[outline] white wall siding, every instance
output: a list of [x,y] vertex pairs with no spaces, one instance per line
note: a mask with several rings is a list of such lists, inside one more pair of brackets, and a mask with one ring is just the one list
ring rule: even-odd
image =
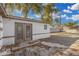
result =
[[[3,45],[2,41],[3,42],[1,38],[3,37],[3,30],[0,30],[0,48],[1,50],[1,46]],[[3,29],[3,23],[2,16],[0,16],[0,28]]]
[[[40,23],[33,23],[33,28],[32,26],[33,31],[32,35],[33,33],[32,39],[33,37],[33,40],[41,39],[50,37],[50,26],[46,24]],[[44,25],[47,25],[47,29],[44,29]]]
[[[0,16],[0,29],[3,29],[3,23],[2,16]],[[3,35],[3,30],[0,30],[0,40]]]
[[[31,23],[32,25],[32,40],[43,39],[41,38],[46,38],[50,37],[50,33],[49,35],[50,31],[50,26],[48,24],[47,27],[47,29],[44,29],[44,25],[46,25],[46,24],[42,23],[32,22],[19,20],[13,19],[3,18],[4,22],[3,20],[3,28],[4,26],[3,30],[3,34],[4,38],[6,36],[15,36],[15,22],[24,23]],[[3,45],[5,45],[14,44],[15,42],[15,38],[13,37],[9,38],[2,39],[3,43]]]
[[[14,22],[11,21],[13,20],[3,18],[3,37],[11,36],[15,36],[15,27],[13,26],[15,26]],[[15,38],[13,37],[9,38],[2,38],[1,41],[2,39],[2,44],[5,45],[7,45],[14,44],[15,40]]]
[[3,36],[14,36],[15,31],[14,33],[15,30],[15,28],[14,25],[15,27],[14,21],[13,23],[10,19],[10,21],[3,21]]
[[0,49],[3,44],[2,42],[3,42],[1,38],[0,43]]
[[49,25],[47,25],[47,29],[44,29],[44,25],[45,25],[47,24],[39,23],[33,23],[32,26],[33,24],[32,30],[33,28],[33,34],[37,34],[44,33],[49,33],[50,32]]
[[3,39],[2,40],[2,44],[5,45],[10,45],[15,43],[15,38],[5,38]]
[[49,38],[50,36],[50,34],[43,34],[39,35],[34,35],[32,36],[34,41],[35,40],[46,38]]

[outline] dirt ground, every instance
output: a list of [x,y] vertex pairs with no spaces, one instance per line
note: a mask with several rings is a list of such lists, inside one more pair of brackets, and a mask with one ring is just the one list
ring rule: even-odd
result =
[[41,39],[41,41],[44,41],[54,43],[58,43],[66,46],[70,46],[72,44],[77,40],[79,39],[79,34],[71,34],[63,32],[58,32],[60,33],[51,33],[51,37],[46,39]]
[[58,32],[60,33],[51,33],[51,37],[49,38],[37,40],[38,41],[29,43],[31,45],[26,48],[24,49],[26,50],[21,50],[21,52],[17,52],[13,54],[18,55],[32,56],[30,55],[35,56],[79,56],[79,34],[71,34],[63,32]]
[[[57,33],[51,33],[51,37],[50,38],[42,39],[36,41],[30,42],[26,44],[26,42],[24,43],[23,41],[23,44],[20,44],[20,48],[14,49],[13,47],[12,49],[13,53],[12,51],[12,55],[17,56],[79,56],[79,34],[72,34],[61,32]],[[24,48],[21,48],[22,47]]]

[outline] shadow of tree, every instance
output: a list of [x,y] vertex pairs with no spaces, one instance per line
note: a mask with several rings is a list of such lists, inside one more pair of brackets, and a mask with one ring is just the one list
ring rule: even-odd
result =
[[72,44],[77,40],[79,39],[79,37],[65,37],[56,35],[52,35],[50,38],[42,39],[39,41],[44,41],[54,43],[58,43],[66,46],[70,46]]

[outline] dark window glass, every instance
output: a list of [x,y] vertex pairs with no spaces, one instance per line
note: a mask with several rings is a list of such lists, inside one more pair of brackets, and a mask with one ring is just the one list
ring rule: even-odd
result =
[[44,25],[44,29],[47,30],[47,25]]

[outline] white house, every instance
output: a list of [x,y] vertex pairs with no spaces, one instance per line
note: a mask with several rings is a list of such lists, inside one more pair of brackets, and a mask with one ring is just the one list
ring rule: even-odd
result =
[[50,37],[50,25],[48,24],[43,23],[39,21],[28,19],[29,18],[25,19],[20,17],[10,16],[8,16],[3,8],[0,6],[0,46],[7,45],[9,45],[19,43],[26,41],[27,42],[32,40],[36,40]]

